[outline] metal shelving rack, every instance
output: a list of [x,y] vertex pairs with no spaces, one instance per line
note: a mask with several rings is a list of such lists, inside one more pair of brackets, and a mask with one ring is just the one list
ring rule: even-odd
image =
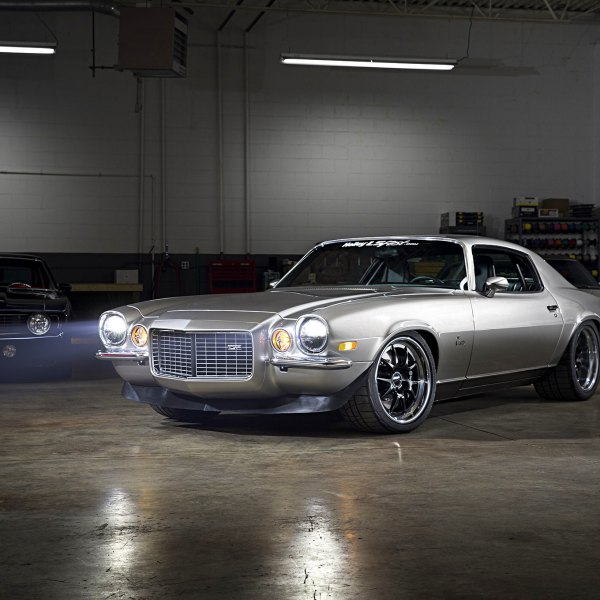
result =
[[600,270],[600,257],[598,246],[598,237],[600,230],[600,221],[596,218],[562,218],[520,217],[505,220],[505,239],[521,245],[536,252],[545,258],[573,258],[578,260],[596,276]]

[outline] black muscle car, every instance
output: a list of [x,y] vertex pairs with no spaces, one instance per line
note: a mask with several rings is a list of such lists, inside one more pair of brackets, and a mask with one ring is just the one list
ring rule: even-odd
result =
[[21,254],[0,254],[0,376],[14,373],[16,368],[34,369],[44,367],[63,369],[66,363],[65,357],[69,341],[66,331],[66,325],[71,315],[71,304],[66,295],[71,287],[67,284],[57,284],[45,261],[36,256]]

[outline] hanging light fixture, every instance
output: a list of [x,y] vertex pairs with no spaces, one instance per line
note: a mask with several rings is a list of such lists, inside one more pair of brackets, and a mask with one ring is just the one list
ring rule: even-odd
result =
[[43,55],[54,54],[58,45],[54,42],[19,42],[11,41],[9,42],[0,42],[0,53],[25,54],[34,54]]
[[313,54],[281,54],[281,63],[291,65],[363,68],[419,70],[451,71],[459,61],[455,59],[403,58],[383,58],[327,55]]

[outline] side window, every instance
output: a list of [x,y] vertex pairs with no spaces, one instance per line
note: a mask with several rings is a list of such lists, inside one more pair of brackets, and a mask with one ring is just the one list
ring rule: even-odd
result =
[[505,277],[509,284],[507,291],[499,293],[524,293],[541,291],[542,286],[536,271],[528,257],[519,253],[493,248],[475,248],[473,254],[475,267],[476,289],[482,291],[487,279],[494,276]]

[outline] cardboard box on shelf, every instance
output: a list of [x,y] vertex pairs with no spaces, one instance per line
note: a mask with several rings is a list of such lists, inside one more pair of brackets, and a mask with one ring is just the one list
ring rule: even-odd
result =
[[556,218],[560,217],[558,209],[554,208],[539,208],[538,210],[540,219],[541,218]]
[[517,196],[519,197],[514,197],[513,202],[513,207],[538,207],[539,203],[539,198],[531,196]]
[[473,227],[482,226],[484,221],[484,212],[474,212],[458,211],[456,212],[447,212],[441,214],[440,222],[440,226],[445,228],[459,226],[471,226]]
[[558,210],[558,217],[567,217],[569,213],[569,209],[570,203],[569,199],[565,198],[545,198],[540,202],[540,207],[546,209],[554,209]]
[[512,207],[512,218],[523,218],[525,217],[530,218],[536,218],[538,215],[538,206],[528,206],[516,205]]
[[120,270],[115,270],[115,284],[138,284],[138,269],[124,270],[118,269]]

